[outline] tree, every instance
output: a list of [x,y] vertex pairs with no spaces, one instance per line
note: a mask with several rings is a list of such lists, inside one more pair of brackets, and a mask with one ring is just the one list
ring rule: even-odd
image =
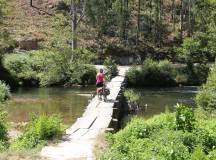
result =
[[33,7],[33,0],[30,0],[30,6]]
[[138,12],[137,15],[137,30],[136,41],[136,45],[140,44],[139,43],[140,31],[140,21],[141,17],[140,19],[141,15],[141,12],[140,14],[141,10],[141,0],[138,0],[138,4],[137,11]]
[[71,18],[72,34],[72,39],[71,44],[72,50],[75,50],[77,47],[78,46],[77,41],[77,28],[80,22],[83,18],[85,13],[86,5],[86,0],[71,0],[70,4],[71,6],[71,14],[72,18]]
[[3,14],[4,14],[4,10],[6,2],[5,0],[1,0],[0,3],[0,24],[2,22]]
[[176,11],[176,9],[175,0],[172,0],[172,14],[171,12],[172,16],[173,26],[173,31],[174,33],[176,29],[175,25],[176,17],[175,19],[176,15],[175,17]]
[[113,16],[112,5],[112,1],[110,0],[88,0],[86,4],[86,14],[91,25],[92,25],[96,28],[97,28],[98,33],[98,37],[100,37],[104,35],[102,34],[107,34],[108,30],[109,32],[109,27],[111,26],[113,21],[115,21],[115,17]]

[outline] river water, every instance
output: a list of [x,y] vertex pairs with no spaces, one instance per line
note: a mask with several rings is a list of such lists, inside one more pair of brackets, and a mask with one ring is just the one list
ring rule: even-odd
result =
[[195,107],[195,103],[194,99],[198,91],[198,87],[176,87],[172,88],[148,88],[138,89],[134,89],[135,92],[140,94],[141,96],[141,112],[140,110],[139,115],[143,117],[148,118],[156,114],[159,114],[166,111],[167,110],[172,111],[170,112],[175,111],[175,107],[174,106],[178,103],[188,105],[192,107]]
[[74,122],[77,118],[81,116],[85,109],[91,96],[96,89],[93,87],[86,87],[80,88],[77,87],[73,88],[21,88],[16,91],[12,93],[12,97],[5,108],[8,113],[8,117],[10,121],[15,122],[29,121],[29,116],[31,113],[52,115],[50,114],[60,114],[62,117],[65,124],[70,124]]
[[[91,95],[95,91],[95,87],[87,87],[83,88],[25,88],[19,89],[12,94],[12,98],[5,107],[5,110],[8,111],[8,117],[10,121],[15,122],[19,122],[28,121],[30,113],[43,114],[49,114],[47,115],[56,114],[60,114],[62,117],[65,124],[72,124],[76,119],[82,115],[87,105]],[[148,104],[146,108],[139,114],[147,118],[154,115],[165,111],[167,105],[170,111],[174,110],[173,106],[177,103],[181,103],[193,105],[194,101],[193,99],[197,91],[197,87],[183,87],[181,88],[167,88],[155,89],[149,88],[137,89],[133,89],[137,92],[141,94],[142,98],[142,105]]]

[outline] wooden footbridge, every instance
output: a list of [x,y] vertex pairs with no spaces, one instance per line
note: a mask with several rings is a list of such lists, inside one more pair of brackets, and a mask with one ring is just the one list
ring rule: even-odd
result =
[[106,98],[108,98],[108,102],[99,101],[97,97],[94,97],[89,104],[86,109],[82,116],[83,117],[78,118],[77,120],[70,128],[66,130],[66,134],[63,141],[57,145],[44,147],[41,152],[41,156],[53,160],[94,160],[95,158],[94,153],[94,149],[98,135],[105,132],[109,126],[112,120],[115,101],[116,101],[120,91],[125,78],[125,73],[127,68],[123,67],[119,67],[119,75],[113,78],[107,85],[110,90],[110,95]]

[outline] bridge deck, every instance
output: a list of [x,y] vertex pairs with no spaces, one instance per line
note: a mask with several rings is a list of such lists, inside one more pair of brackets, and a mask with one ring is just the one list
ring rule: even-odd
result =
[[112,119],[113,111],[114,104],[121,89],[121,86],[123,82],[126,69],[119,68],[119,75],[113,78],[107,85],[110,90],[110,94],[108,97],[108,102],[99,101],[97,97],[94,97],[89,104],[86,109],[82,116],[83,117],[78,118],[76,122],[68,129],[66,131],[66,135],[64,141],[54,146],[47,146],[43,148],[41,152],[41,156],[54,160],[91,160],[95,159],[93,152],[96,138],[99,134],[104,132],[108,127]]

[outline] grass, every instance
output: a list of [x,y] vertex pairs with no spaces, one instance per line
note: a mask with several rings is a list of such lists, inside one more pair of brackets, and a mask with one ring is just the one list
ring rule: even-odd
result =
[[93,152],[95,156],[99,158],[100,156],[106,148],[108,145],[106,139],[106,134],[104,133],[102,133],[98,135],[95,141],[95,146]]
[[38,147],[34,149],[28,150],[15,151],[9,150],[0,154],[0,160],[44,160],[46,159],[42,159],[39,154],[43,146],[38,146]]
[[5,17],[3,30],[4,29],[8,31],[12,35],[14,39],[34,37],[37,37],[37,39],[42,39],[46,38],[48,32],[49,34],[49,26],[51,17],[50,16],[41,14],[38,10],[29,6],[28,1],[23,1],[25,0],[20,1],[16,0],[8,0],[7,5],[7,13]]

